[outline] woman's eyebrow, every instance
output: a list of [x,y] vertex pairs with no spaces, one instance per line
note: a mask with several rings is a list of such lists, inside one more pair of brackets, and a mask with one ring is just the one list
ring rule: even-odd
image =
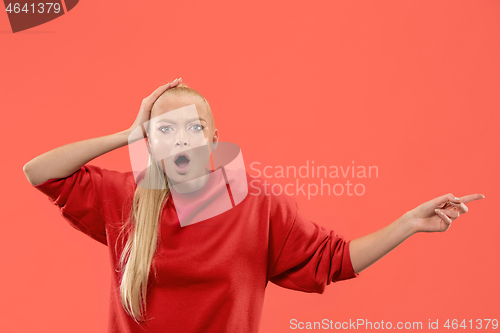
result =
[[206,122],[203,118],[199,117],[197,117],[195,118],[190,119],[186,122],[201,121]]
[[[166,119],[160,119],[155,122],[155,123],[164,122],[175,124],[178,124],[175,121]],[[196,117],[188,120],[186,121],[188,122],[201,121],[206,122],[206,120],[200,117]]]
[[175,121],[171,120],[164,119],[160,119],[158,120],[154,123],[165,122],[175,124],[176,124]]

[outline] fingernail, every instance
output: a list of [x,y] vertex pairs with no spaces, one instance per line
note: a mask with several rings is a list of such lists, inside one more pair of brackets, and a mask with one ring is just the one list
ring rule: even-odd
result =
[[455,200],[459,201],[461,200],[457,197],[455,197],[454,196]]
[[442,213],[439,209],[435,209],[435,211],[437,214],[441,214]]

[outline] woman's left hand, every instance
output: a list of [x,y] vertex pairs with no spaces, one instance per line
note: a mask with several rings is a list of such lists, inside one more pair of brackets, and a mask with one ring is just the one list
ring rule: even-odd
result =
[[467,212],[468,208],[465,204],[472,201],[485,198],[484,194],[476,194],[468,195],[458,198],[450,193],[424,203],[412,210],[408,212],[416,232],[444,232],[450,228],[452,221],[456,220],[460,215]]

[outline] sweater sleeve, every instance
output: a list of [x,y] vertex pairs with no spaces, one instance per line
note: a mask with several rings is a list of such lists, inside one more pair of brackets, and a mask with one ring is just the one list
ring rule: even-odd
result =
[[106,170],[94,165],[86,165],[83,166],[78,170],[68,177],[57,179],[50,179],[33,187],[45,194],[51,203],[58,206],[63,217],[66,220],[75,228],[101,243],[107,245],[102,195],[103,180]]
[[360,274],[355,272],[352,266],[349,249],[350,241],[346,241],[344,237],[337,234],[334,230],[330,230],[307,219],[299,212],[296,202],[290,197],[280,197],[275,204],[271,204],[270,221],[271,225],[270,234],[270,256],[268,272],[270,281],[285,288],[306,292],[322,294],[327,286],[332,283],[357,277]]

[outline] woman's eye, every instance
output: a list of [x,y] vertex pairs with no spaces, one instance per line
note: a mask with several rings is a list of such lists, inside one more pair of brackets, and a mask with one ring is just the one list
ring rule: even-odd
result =
[[204,127],[200,124],[194,124],[196,125],[192,125],[190,128],[190,129],[195,131],[198,132],[204,129]]
[[172,128],[169,126],[163,126],[159,128],[159,130],[165,133],[172,131]]

